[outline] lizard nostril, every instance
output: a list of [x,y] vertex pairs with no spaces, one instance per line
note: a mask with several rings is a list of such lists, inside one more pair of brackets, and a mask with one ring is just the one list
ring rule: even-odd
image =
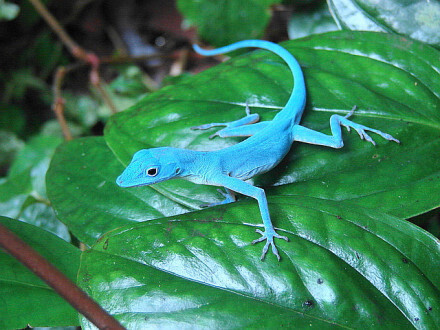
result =
[[118,185],[122,185],[123,183],[123,179],[120,177],[118,177],[116,181],[116,182]]

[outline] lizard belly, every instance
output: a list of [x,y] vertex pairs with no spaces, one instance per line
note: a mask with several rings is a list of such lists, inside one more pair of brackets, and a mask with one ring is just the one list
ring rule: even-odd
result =
[[231,148],[234,156],[227,158],[227,169],[229,169],[229,175],[243,180],[249,179],[256,175],[264,173],[275,167],[284,157],[290,149],[291,143],[290,139],[285,134],[281,134],[277,131],[272,132],[268,131],[268,136],[266,135],[254,136]]
[[266,163],[268,164],[264,164],[257,167],[252,168],[247,171],[235,171],[230,173],[230,175],[239,179],[244,180],[250,179],[256,175],[267,172],[277,165],[278,164],[270,163]]
[[200,176],[189,176],[185,177],[182,177],[182,179],[184,179],[193,183],[207,185],[218,186],[222,186],[217,183],[208,179],[208,178]]
[[235,166],[231,166],[228,175],[235,177],[242,180],[246,180],[251,178],[256,175],[264,173],[274,168],[283,158],[286,153],[282,151],[276,152],[272,152],[254,153],[248,153],[246,157],[237,157],[237,159],[234,163]]

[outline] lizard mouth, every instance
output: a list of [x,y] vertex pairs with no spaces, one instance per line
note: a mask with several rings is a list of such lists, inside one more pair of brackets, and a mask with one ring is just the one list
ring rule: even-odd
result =
[[124,188],[125,188],[130,186],[125,183],[123,177],[122,179],[122,175],[118,177],[116,181],[117,185]]

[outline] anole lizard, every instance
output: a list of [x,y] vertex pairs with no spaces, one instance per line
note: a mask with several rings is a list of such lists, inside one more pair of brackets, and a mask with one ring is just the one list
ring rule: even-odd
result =
[[216,151],[205,152],[166,147],[141,150],[135,153],[129,165],[117,179],[117,184],[121,187],[130,187],[148,185],[179,177],[198,183],[226,187],[225,201],[209,205],[222,204],[235,201],[234,192],[255,198],[258,203],[265,231],[255,230],[262,236],[252,242],[252,244],[267,240],[260,259],[264,258],[270,245],[276,257],[281,260],[275,244],[274,237],[288,241],[287,237],[278,234],[272,224],[264,190],[244,181],[256,175],[267,172],[276,166],[289,151],[292,143],[297,141],[337,148],[343,147],[341,125],[356,130],[361,138],[375,144],[373,140],[365,131],[371,131],[388,140],[400,142],[386,133],[354,123],[347,118],[352,115],[354,108],[346,116],[332,115],[330,119],[331,136],[307,128],[299,124],[305,106],[306,92],[303,74],[298,62],[287,50],[276,44],[267,41],[255,40],[246,40],[213,50],[204,50],[194,44],[195,51],[204,56],[216,55],[247,47],[254,47],[266,49],[280,56],[287,64],[293,74],[294,88],[284,108],[270,121],[258,122],[259,118],[257,114],[251,114],[247,105],[246,116],[238,120],[227,123],[214,123],[193,127],[193,129],[207,129],[218,126],[226,126],[213,135],[222,137],[243,136],[249,138],[235,145]]

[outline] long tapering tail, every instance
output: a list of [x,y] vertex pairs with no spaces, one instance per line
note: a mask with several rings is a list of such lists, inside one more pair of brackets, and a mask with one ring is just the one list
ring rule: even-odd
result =
[[289,118],[293,119],[293,123],[295,124],[299,123],[305,105],[306,93],[304,78],[301,68],[294,56],[285,49],[277,44],[268,41],[258,40],[244,40],[219,48],[211,50],[206,50],[201,48],[195,44],[193,46],[194,50],[198,53],[205,56],[211,56],[225,53],[242,48],[252,47],[265,49],[270,51],[281,57],[286,62],[292,73],[294,80],[294,86],[290,97],[282,111],[278,113],[274,120],[280,118],[284,119]]

